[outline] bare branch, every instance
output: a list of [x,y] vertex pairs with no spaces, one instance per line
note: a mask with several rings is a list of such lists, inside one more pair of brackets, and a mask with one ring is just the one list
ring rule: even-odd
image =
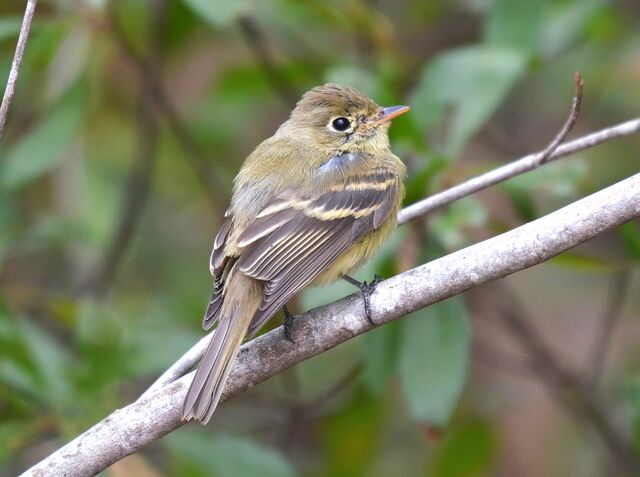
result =
[[204,353],[213,333],[213,331],[203,337],[184,354],[173,364],[140,396],[139,401],[146,399],[154,394],[167,385],[175,381],[189,372],[200,360]]
[[18,40],[6,87],[0,108],[0,139],[4,132],[4,130],[10,106],[15,93],[15,89],[29,34],[37,2],[37,0],[27,0],[26,7]]
[[[461,198],[488,187],[494,184],[536,168],[535,163],[551,151],[547,161],[567,156],[574,152],[580,151],[594,146],[611,139],[625,136],[640,131],[640,117],[590,134],[577,139],[555,149],[555,154],[549,146],[541,153],[531,154],[506,165],[471,179],[461,184],[436,194],[403,209],[399,213],[397,222],[401,225],[424,215],[438,208],[443,207]],[[186,353],[159,377],[141,397],[145,398],[184,375],[199,361],[205,350],[211,335],[210,333],[199,341]],[[567,126],[577,114],[581,92],[580,88],[574,100],[569,118],[559,134],[555,137],[550,146],[559,138],[567,135],[561,131],[569,130],[571,126]]]
[[576,94],[574,96],[568,117],[560,130],[544,150],[540,154],[536,159],[537,163],[537,167],[547,162],[551,156],[565,139],[573,128],[578,118],[582,102],[584,83],[579,72],[575,72]]
[[633,119],[579,138],[562,145],[559,145],[570,130],[577,117],[582,95],[582,83],[578,75],[577,90],[568,120],[553,141],[541,152],[528,155],[505,165],[470,179],[462,183],[426,198],[403,209],[399,214],[399,224],[403,224],[474,193],[538,167],[543,164],[595,146],[612,139],[629,135],[640,131],[640,118]]
[[[533,266],[640,215],[640,173],[537,220],[498,236],[438,259],[386,280],[378,285],[371,297],[372,319],[380,325],[479,285]],[[94,475],[125,456],[133,453],[182,425],[181,408],[192,373],[161,389],[156,393],[117,411],[23,474],[27,476],[64,475],[68,477]],[[300,315],[293,325],[294,344],[286,340],[281,327],[246,343],[241,349],[223,395],[226,400],[307,359],[374,328],[364,314],[360,295],[352,295],[344,299]]]

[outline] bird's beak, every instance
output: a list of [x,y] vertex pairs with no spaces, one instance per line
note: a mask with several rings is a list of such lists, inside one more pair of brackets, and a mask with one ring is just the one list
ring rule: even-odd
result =
[[382,108],[381,112],[379,116],[371,125],[376,126],[389,121],[411,110],[410,106],[403,105],[394,106],[386,107]]

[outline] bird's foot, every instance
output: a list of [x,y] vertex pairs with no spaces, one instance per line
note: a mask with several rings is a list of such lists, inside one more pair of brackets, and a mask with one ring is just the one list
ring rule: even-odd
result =
[[291,343],[295,343],[291,333],[293,324],[296,318],[288,309],[286,305],[284,305],[283,308],[284,319],[284,323],[283,323],[285,339]]
[[379,283],[384,279],[378,275],[374,275],[374,279],[369,282],[361,282],[347,275],[343,275],[342,278],[349,283],[359,288],[362,294],[364,306],[365,314],[368,320],[372,325],[376,326],[377,324],[373,321],[372,317],[371,308],[370,297]]

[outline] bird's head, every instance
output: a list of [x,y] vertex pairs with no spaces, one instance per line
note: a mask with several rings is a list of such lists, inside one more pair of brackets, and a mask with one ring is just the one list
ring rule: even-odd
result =
[[389,146],[387,133],[390,120],[410,110],[408,106],[381,107],[364,94],[354,88],[333,84],[326,84],[314,88],[303,95],[293,111],[289,120],[284,125],[286,133],[295,134],[313,142],[321,147],[338,151],[356,151]]

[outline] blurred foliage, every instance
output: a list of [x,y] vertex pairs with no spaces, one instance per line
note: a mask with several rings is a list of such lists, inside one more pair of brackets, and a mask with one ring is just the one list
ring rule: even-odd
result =
[[[341,1],[249,0],[40,0],[6,133],[0,144],[0,475],[14,475],[118,407],[126,405],[200,336],[200,317],[209,292],[208,253],[235,174],[246,155],[284,120],[300,93],[327,80],[361,88],[382,104],[410,103],[414,111],[393,123],[392,149],[408,163],[407,204],[517,156],[543,148],[564,120],[573,92],[573,71],[581,70],[587,86],[578,132],[591,131],[637,115],[640,108],[640,6],[632,1],[572,0]],[[562,475],[590,451],[605,455],[601,442],[567,414],[549,412],[530,387],[535,378],[520,372],[494,377],[518,359],[463,297],[456,297],[372,332],[293,369],[222,407],[208,429],[182,428],[140,454],[150,475],[195,476],[380,476],[396,474],[447,477],[490,475]],[[619,326],[628,332],[614,334],[615,350],[600,384],[607,412],[617,416],[640,449],[639,356],[632,337],[638,337],[638,265],[640,261],[640,225],[636,221],[513,281],[545,335],[558,338],[564,352],[580,364],[590,353],[591,340],[584,329],[599,329],[597,311],[589,326],[582,322],[606,301],[603,290],[619,270],[633,271]],[[535,218],[637,171],[638,137],[595,148],[509,181],[399,230],[375,259],[360,271],[358,277],[389,276]],[[0,3],[0,82],[5,83],[20,24],[23,2]],[[306,310],[355,291],[345,283],[301,293],[298,308]],[[552,435],[570,436],[565,427],[576,426],[570,446],[527,431],[532,423]],[[585,475],[601,475],[607,468],[607,458],[591,460]],[[125,475],[125,464],[116,464],[106,475]]]

